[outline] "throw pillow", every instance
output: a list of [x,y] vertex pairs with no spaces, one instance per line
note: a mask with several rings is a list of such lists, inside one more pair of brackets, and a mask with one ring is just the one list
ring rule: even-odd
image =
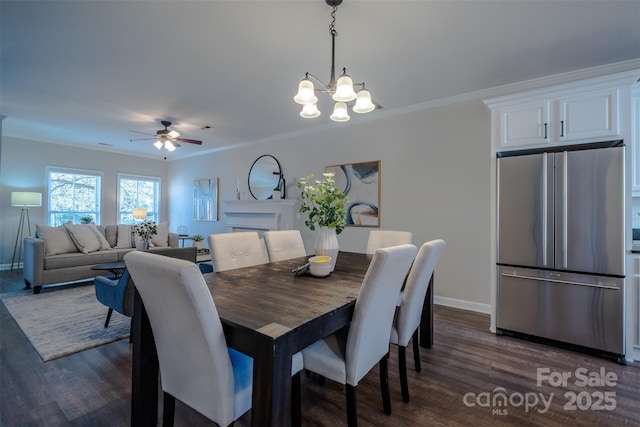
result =
[[132,226],[125,224],[117,224],[117,242],[115,248],[130,248],[134,247],[134,239],[132,233]]
[[67,253],[78,252],[77,248],[63,224],[58,227],[53,227],[36,223],[36,237],[45,241],[45,256]]
[[104,249],[111,249],[106,239],[98,230],[94,224],[72,224],[71,222],[64,224],[78,250],[84,253],[89,253]]
[[164,222],[156,225],[157,230],[157,234],[151,237],[151,243],[153,243],[153,247],[168,247],[169,227],[169,222]]

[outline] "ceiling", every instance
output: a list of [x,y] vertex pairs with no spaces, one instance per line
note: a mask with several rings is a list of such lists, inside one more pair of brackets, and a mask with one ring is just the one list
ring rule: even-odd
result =
[[[382,108],[344,124],[330,122],[331,104],[326,94],[319,94],[321,117],[314,119],[299,118],[300,107],[291,100],[306,71],[325,81],[329,80],[331,48],[329,30],[331,8],[322,0],[258,1],[133,0],[29,1],[0,1],[1,76],[0,111],[4,136],[71,145],[170,160],[327,128],[344,126],[436,100],[547,76],[640,58],[640,1],[545,1],[541,0],[461,1],[344,0],[337,13],[336,68],[346,67],[355,82],[364,82]],[[184,138],[203,140],[203,146],[184,144],[171,154],[154,149],[151,141],[129,141],[146,136],[132,131],[156,134],[162,119],[171,121]]]

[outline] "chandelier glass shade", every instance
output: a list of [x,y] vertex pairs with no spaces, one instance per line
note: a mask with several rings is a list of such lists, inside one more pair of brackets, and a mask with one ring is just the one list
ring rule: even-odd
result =
[[[339,78],[335,80],[335,41],[337,34],[335,27],[335,17],[337,6],[341,4],[343,0],[325,0],[328,5],[334,7],[331,14],[332,20],[329,28],[332,39],[331,76],[328,84],[323,83],[319,78],[307,72],[304,79],[300,81],[297,93],[294,97],[294,101],[303,106],[299,116],[306,118],[314,118],[322,115],[317,106],[318,98],[315,92],[324,92],[330,94],[335,103],[333,113],[330,117],[332,121],[343,122],[350,120],[347,103],[355,100],[355,104],[352,109],[355,113],[367,113],[372,111],[377,107],[372,101],[370,92],[366,90],[364,83],[354,83],[344,67]],[[354,86],[360,88],[358,92],[354,91]],[[314,81],[319,87],[315,88]]]
[[163,147],[170,152],[174,151],[176,148],[175,144],[172,142],[170,138],[164,136],[159,139],[153,144],[158,150],[162,149]]

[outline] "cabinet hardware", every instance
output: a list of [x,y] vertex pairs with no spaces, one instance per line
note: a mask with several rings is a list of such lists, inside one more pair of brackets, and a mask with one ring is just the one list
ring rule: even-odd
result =
[[544,123],[544,139],[547,139],[548,135],[547,137],[547,123]]
[[562,120],[561,123],[561,132],[560,137],[564,137],[564,120]]

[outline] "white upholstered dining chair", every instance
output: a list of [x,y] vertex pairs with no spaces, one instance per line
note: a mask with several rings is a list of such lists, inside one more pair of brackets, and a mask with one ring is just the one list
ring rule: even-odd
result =
[[415,245],[402,245],[380,249],[375,253],[359,291],[355,305],[353,317],[350,326],[314,343],[302,350],[305,369],[346,386],[347,410],[348,426],[357,426],[357,417],[355,388],[364,376],[379,362],[381,389],[384,411],[388,416],[391,412],[387,370],[387,357],[389,350],[389,338],[399,292],[417,251]]
[[[228,426],[250,409],[252,404],[253,359],[227,346],[222,326],[214,301],[198,268],[194,263],[134,250],[125,256],[125,263],[145,306],[154,336],[158,355],[162,387],[164,393],[163,414],[163,426],[173,426],[176,398],[221,426]],[[302,368],[302,358],[300,352],[292,358],[292,372],[299,393],[299,372]]]
[[232,232],[230,233],[212,234],[208,236],[208,244],[214,269],[216,272],[251,266],[266,263],[262,244],[257,232]]
[[301,234],[299,230],[279,230],[277,231],[267,231],[263,234],[266,245],[270,261],[274,262],[284,260],[306,256],[306,252]]
[[412,233],[405,231],[379,230],[370,230],[366,252],[368,254],[374,254],[377,249],[399,245],[408,244],[412,244]]
[[409,396],[406,366],[406,349],[409,342],[413,337],[413,346],[414,362],[416,371],[421,372],[418,333],[424,303],[430,280],[436,265],[446,245],[445,240],[437,239],[423,243],[413,263],[405,284],[400,303],[396,310],[397,311],[392,328],[390,342],[398,346],[398,358],[402,397],[404,402],[409,402]]

